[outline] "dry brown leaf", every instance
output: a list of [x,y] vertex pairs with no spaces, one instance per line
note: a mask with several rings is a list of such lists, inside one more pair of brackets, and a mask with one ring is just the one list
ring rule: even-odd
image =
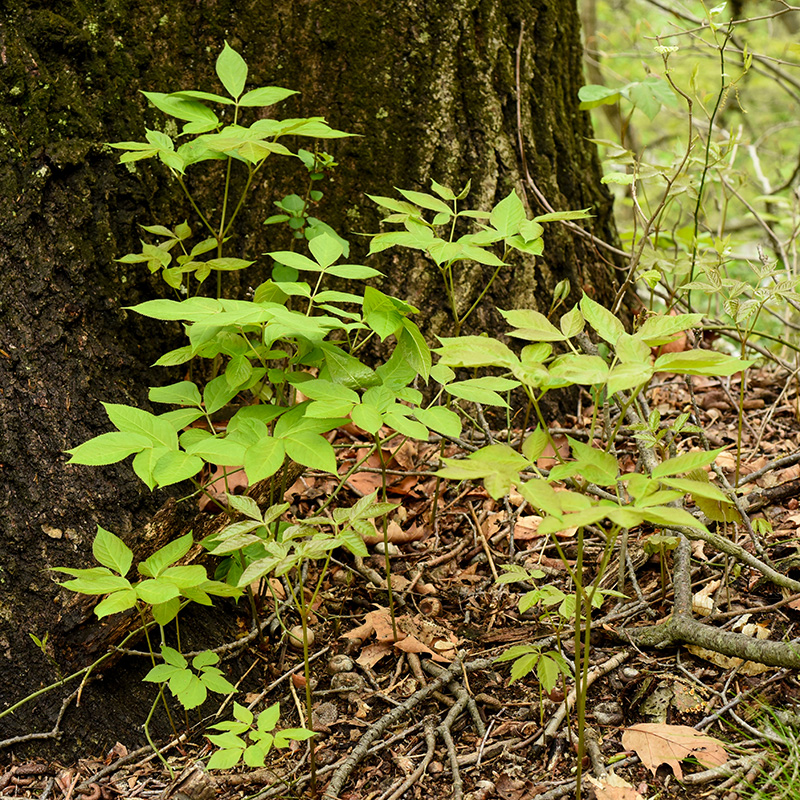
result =
[[407,438],[402,445],[388,454],[404,469],[414,469],[416,465],[418,457],[418,451],[417,442]]
[[359,665],[371,668],[384,657],[391,654],[393,650],[391,643],[381,642],[376,642],[363,647],[359,656],[356,660]]
[[587,779],[593,788],[595,800],[640,800],[644,797],[633,786],[614,773],[610,772],[598,780],[589,775]]
[[382,484],[382,480],[380,475],[376,473],[358,472],[351,476],[348,480],[348,484],[359,492],[365,495],[369,494],[376,490],[381,488]]
[[436,652],[412,635],[405,635],[403,639],[395,642],[394,646],[398,649],[404,652],[431,656],[433,660],[440,662],[446,662],[451,661],[455,654],[453,651],[449,659],[443,655]]
[[797,479],[800,475],[800,465],[793,465],[780,471],[778,477],[781,483]]
[[688,726],[653,723],[642,723],[627,728],[622,734],[622,744],[625,749],[635,751],[642,761],[655,775],[659,766],[664,763],[671,767],[678,780],[682,780],[683,774],[680,761],[693,756],[706,769],[727,763],[728,756],[721,742]]
[[[556,465],[559,461],[555,456],[555,451],[552,446],[551,442],[548,442],[537,461],[537,467],[541,469],[549,469]],[[562,435],[557,435],[552,437],[552,441],[557,445],[558,452],[562,459],[568,458],[569,454],[569,444],[567,438]]]
[[[731,471],[735,470],[736,464],[736,454],[727,451],[719,454],[716,459],[717,466],[726,471]],[[741,472],[746,474],[749,470],[744,467],[744,465],[740,465]]]
[[[387,537],[389,542],[399,544],[420,540],[424,537],[425,533],[424,529],[415,525],[410,526],[407,530],[403,530],[396,521],[392,520],[387,523]],[[381,532],[371,536],[362,536],[366,545],[371,546],[384,541],[382,530]]]
[[713,607],[713,600],[712,596],[721,584],[721,580],[713,580],[692,596],[692,610],[696,613],[703,616],[708,616],[712,613]]
[[535,514],[527,516],[520,516],[517,520],[514,527],[514,539],[523,541],[535,538],[542,535],[538,533],[538,528],[543,518]]
[[368,616],[374,627],[376,637],[379,642],[393,642],[394,636],[390,612],[386,609],[382,607],[368,613]]

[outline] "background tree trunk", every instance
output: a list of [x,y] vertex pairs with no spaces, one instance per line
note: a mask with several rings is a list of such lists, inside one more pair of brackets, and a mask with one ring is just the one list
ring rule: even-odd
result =
[[[146,406],[147,387],[175,377],[148,368],[181,334],[122,309],[145,299],[164,295],[165,286],[137,265],[118,264],[113,259],[138,248],[139,224],[175,224],[192,215],[175,185],[156,163],[119,166],[104,142],[142,138],[143,127],[160,128],[164,118],[148,105],[138,90],[173,91],[187,87],[218,91],[213,62],[225,38],[250,64],[250,85],[279,85],[302,91],[279,107],[281,116],[324,115],[332,126],[360,134],[358,138],[323,143],[340,164],[316,214],[353,242],[355,261],[364,256],[365,241],[350,234],[378,231],[380,215],[364,193],[393,194],[393,187],[427,190],[431,178],[458,189],[471,178],[473,207],[488,208],[514,188],[523,189],[519,140],[533,179],[555,209],[594,207],[591,229],[607,242],[614,238],[610,198],[601,186],[588,117],[577,110],[577,92],[582,82],[579,22],[574,0],[458,0],[446,5],[427,0],[263,2],[237,0],[180,0],[162,6],[149,0],[65,0],[56,6],[33,0],[8,0],[0,31],[0,138],[5,156],[0,172],[0,467],[3,491],[0,501],[0,709],[57,678],[57,673],[27,634],[50,635],[49,655],[66,675],[89,660],[69,631],[81,620],[53,579],[50,566],[86,566],[97,523],[121,535],[133,548],[166,493],[149,494],[126,464],[100,468],[66,467],[63,451],[109,428],[100,400]],[[546,233],[545,257],[536,262],[520,260],[501,278],[475,318],[472,329],[499,329],[494,306],[545,308],[556,282],[569,277],[575,299],[582,288],[606,302],[613,296],[614,267],[586,242],[551,224]],[[137,684],[148,665],[137,662],[86,688],[80,708],[67,711],[64,738],[17,746],[11,751],[68,757],[106,750],[117,740],[138,747],[152,689]],[[390,252],[374,262],[387,273],[382,288],[419,306],[425,332],[449,331],[438,275],[426,262],[406,252]],[[303,185],[283,172],[264,179],[245,215],[235,249],[251,257],[280,245],[261,224],[275,200]],[[69,687],[48,694],[0,722],[0,738],[50,729]],[[486,276],[478,266],[465,269],[459,291],[463,308],[476,297]],[[266,266],[247,272],[247,285],[258,285]]]

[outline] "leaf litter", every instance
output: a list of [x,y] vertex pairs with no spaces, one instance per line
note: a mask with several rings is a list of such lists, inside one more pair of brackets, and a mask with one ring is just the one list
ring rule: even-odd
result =
[[[516,562],[545,573],[543,581],[568,591],[568,576],[551,537],[538,535],[539,520],[514,491],[507,504],[489,499],[481,486],[453,486],[441,497],[436,527],[429,522],[439,444],[385,450],[388,494],[400,506],[388,523],[392,580],[398,602],[395,639],[383,579],[384,556],[375,552],[360,565],[341,563],[330,572],[316,609],[315,700],[320,731],[315,748],[323,786],[366,733],[379,728],[392,710],[418,696],[448,668],[458,668],[451,678],[381,732],[339,796],[354,799],[379,789],[387,798],[425,751],[424,718],[442,723],[464,692],[470,708],[453,722],[453,745],[438,743],[416,788],[432,799],[451,797],[449,755],[457,757],[467,792],[474,798],[537,798],[568,785],[576,757],[564,721],[542,748],[539,744],[542,728],[563,706],[570,682],[543,693],[533,673],[510,685],[505,666],[490,662],[511,644],[543,642],[571,659],[574,651],[568,634],[548,645],[558,620],[551,605],[520,612],[517,601],[526,588],[496,585],[491,569]],[[587,702],[587,725],[598,736],[600,761],[615,767],[586,779],[598,800],[630,800],[654,795],[700,797],[724,778],[691,779],[732,762],[745,723],[760,730],[764,706],[782,707],[800,694],[788,673],[688,648],[634,653],[592,685]],[[15,797],[40,797],[48,785],[67,791],[131,794],[147,798],[178,791],[192,800],[205,800],[202,787],[185,793],[144,753],[136,755],[136,736],[73,768],[46,765],[40,774],[34,762],[11,762],[0,774],[0,789],[12,787]],[[716,573],[703,543],[695,542],[694,611],[709,625],[727,625],[752,637],[781,639],[796,622],[800,598],[787,598],[746,566]],[[748,485],[771,529],[762,540],[774,562],[788,570],[800,568],[798,492],[781,493],[800,473],[797,463],[766,470]],[[302,685],[297,652],[287,648],[279,626],[265,652],[254,649],[255,669],[242,680],[242,697],[253,704],[279,702],[287,724],[298,724],[293,695]],[[747,477],[800,449],[794,394],[789,394],[757,440],[745,429],[741,475]],[[626,623],[635,625],[666,614],[659,555],[644,552],[649,530],[630,531],[630,557],[645,604]],[[281,797],[280,776],[302,767],[304,750],[281,752],[266,771],[220,773],[207,778],[215,797],[234,797],[244,781]],[[714,381],[696,377],[693,382],[707,437],[716,448],[735,443],[735,410],[705,395],[715,391]],[[335,485],[326,475],[308,473],[285,493],[295,516],[312,515]],[[612,600],[597,611],[593,667],[600,669],[620,653]],[[678,415],[690,400],[683,381],[668,379],[651,391],[651,401],[665,420]],[[169,750],[174,765],[200,775],[194,767],[210,755],[202,734]],[[351,496],[340,498],[344,507],[382,484],[378,456],[349,481]],[[343,470],[360,458],[370,445],[352,429],[342,436]],[[561,421],[572,437],[590,421],[590,407],[582,415]],[[574,537],[559,531],[558,541],[574,569]],[[589,538],[584,555],[589,572],[602,544]],[[730,478],[736,467],[734,455],[723,451],[719,463]],[[367,540],[372,551],[383,546],[383,532]],[[622,447],[618,455],[632,469],[636,458]],[[445,455],[456,455],[461,445],[450,444]],[[482,668],[469,673],[464,667],[481,661]],[[496,431],[498,440],[521,432]],[[271,588],[278,599],[283,589],[277,581]],[[751,411],[754,431],[761,417]]]

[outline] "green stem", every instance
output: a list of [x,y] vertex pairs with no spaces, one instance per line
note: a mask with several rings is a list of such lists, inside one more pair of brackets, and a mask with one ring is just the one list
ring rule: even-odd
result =
[[[291,581],[287,581],[294,602],[301,619],[305,685],[305,696],[307,725],[310,731],[312,727],[313,704],[310,665],[310,657],[308,639],[308,619],[309,605],[305,603],[304,588],[302,581],[302,564],[298,564],[297,568],[298,586],[299,591],[296,593]],[[309,742],[309,762],[311,795],[316,797],[316,766],[314,745]],[[326,566],[330,558],[330,552],[326,561]]]
[[[391,621],[392,625],[393,639],[396,643],[398,639],[396,619],[391,577],[391,565],[389,553],[388,524],[386,513],[382,517],[382,527],[384,547],[384,562]],[[387,501],[386,463],[378,434],[374,434],[375,445],[378,450],[381,468],[382,499],[384,503]]]
[[249,169],[248,178],[235,208],[225,227],[221,238],[225,239],[243,205],[250,187],[254,178],[258,171],[258,167],[255,169]]
[[[498,265],[493,274],[477,298],[468,310],[458,322],[460,328],[484,297],[487,293],[501,270],[505,264]],[[507,252],[504,252],[503,261],[507,256]]]
[[577,701],[576,709],[578,725],[578,741],[576,787],[576,800],[581,800],[582,765],[585,748],[584,736],[586,684],[584,678],[584,664],[588,662],[588,654],[587,650],[589,642],[588,626],[590,618],[590,608],[587,614],[587,630],[585,639],[586,647],[582,647],[581,636],[581,623],[583,604],[582,568],[583,560],[584,536],[584,529],[582,525],[577,532],[577,556],[574,577],[576,592],[574,618],[575,672],[575,685]]
[[185,183],[179,173],[174,173],[176,178],[184,193],[188,199],[192,207],[202,222],[216,240],[217,234],[213,227],[199,208],[193,197],[186,186]]
[[[249,584],[246,588],[246,592],[253,622],[257,632],[257,636],[259,643],[263,648],[266,644],[260,623],[255,598],[251,587]],[[240,566],[243,573],[246,568],[245,556],[240,548],[237,552]]]
[[159,700],[163,698],[166,706],[166,699],[163,694],[163,683],[159,687],[159,692],[153,703],[143,726],[144,731],[148,742],[155,753],[169,772],[171,780],[175,779],[174,771],[166,759],[161,753],[153,741],[149,731],[149,725]]

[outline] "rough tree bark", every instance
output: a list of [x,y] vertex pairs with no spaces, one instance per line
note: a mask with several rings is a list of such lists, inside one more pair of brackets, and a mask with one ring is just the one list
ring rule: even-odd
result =
[[[364,193],[392,194],[393,186],[426,190],[431,178],[458,188],[472,178],[474,207],[488,207],[514,188],[527,189],[519,158],[521,141],[532,179],[555,209],[594,207],[591,231],[610,242],[614,237],[610,198],[601,188],[588,117],[577,110],[577,91],[582,82],[578,14],[573,0],[460,0],[447,5],[425,0],[366,2],[179,0],[163,5],[146,0],[67,0],[54,6],[44,0],[8,0],[0,26],[0,134],[4,155],[0,175],[0,415],[2,491],[0,529],[0,710],[55,679],[56,671],[27,635],[49,636],[49,655],[66,675],[89,661],[70,633],[76,620],[61,610],[69,598],[54,583],[48,567],[87,565],[97,523],[119,534],[133,547],[166,494],[149,495],[127,465],[100,468],[66,467],[64,450],[108,429],[99,400],[146,406],[147,387],[170,378],[147,367],[180,335],[122,310],[164,291],[141,270],[113,260],[137,247],[138,224],[176,224],[191,214],[175,187],[157,165],[121,168],[103,142],[140,138],[143,128],[162,124],[138,90],[170,91],[185,88],[217,89],[212,63],[225,38],[250,64],[252,85],[280,85],[302,91],[280,107],[285,116],[324,115],[333,126],[360,134],[359,138],[325,143],[341,165],[317,214],[343,234],[377,231],[380,217]],[[583,288],[606,302],[613,292],[614,266],[586,240],[551,225],[544,260],[517,263],[499,281],[473,325],[486,330],[498,325],[492,307],[546,307],[555,282],[569,277],[574,297]],[[111,747],[118,738],[131,748],[143,741],[139,728],[148,707],[137,687],[145,665],[137,663],[85,688],[81,705],[66,712],[63,739],[34,742],[11,750],[66,757]],[[447,329],[438,278],[420,259],[389,253],[379,265],[388,274],[383,287],[422,308],[426,333]],[[260,224],[291,183],[281,174],[259,188],[242,226],[252,232],[235,244],[244,255],[275,247]],[[50,693],[0,721],[0,738],[50,729],[69,687]],[[466,273],[460,289],[464,304],[477,295],[483,275],[477,266]],[[260,280],[256,267],[245,279],[254,286]],[[357,255],[364,241],[351,236]]]

